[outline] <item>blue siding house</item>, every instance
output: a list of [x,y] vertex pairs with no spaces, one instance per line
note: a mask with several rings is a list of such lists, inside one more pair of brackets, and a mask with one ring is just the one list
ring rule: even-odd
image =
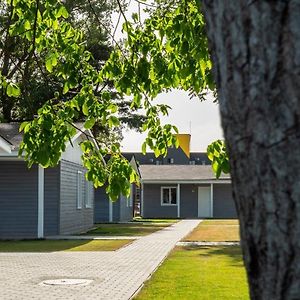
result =
[[[132,220],[134,216],[134,203],[136,198],[135,193],[136,195],[136,186],[132,183],[130,196],[131,197],[127,198],[121,195],[118,200],[114,202],[110,201],[108,196],[105,191],[105,187],[99,188],[95,190],[95,194],[94,203],[95,206],[94,211],[94,219],[95,223],[127,222]],[[131,165],[136,171],[140,178],[140,172],[134,155],[127,156],[127,158]]]
[[65,153],[63,153],[60,163],[55,168],[44,169],[36,164],[28,170],[26,162],[23,159],[18,157],[18,149],[23,136],[18,132],[19,124],[13,123],[8,124],[0,124],[0,239],[9,239],[42,238],[46,236],[80,233],[87,230],[93,226],[94,222],[94,193],[92,184],[85,180],[85,170],[81,162],[81,150],[79,144],[86,138],[82,132],[78,132],[72,141],[72,144],[68,143]]
[[155,157],[153,153],[147,153],[145,156],[140,153],[124,153],[124,156],[128,158],[134,154],[139,167],[141,182],[141,188],[136,194],[135,202],[139,202],[140,211],[140,215],[145,218],[236,218],[237,214],[232,196],[231,180],[229,175],[223,175],[217,180],[212,171],[211,165],[205,153],[201,152],[190,152],[190,142],[191,136],[188,134],[178,134],[179,148],[170,148],[166,157]]
[[145,218],[236,218],[236,212],[231,192],[231,181],[229,176],[222,176],[218,179],[215,178],[210,165],[140,165],[142,187],[141,190],[141,215]]

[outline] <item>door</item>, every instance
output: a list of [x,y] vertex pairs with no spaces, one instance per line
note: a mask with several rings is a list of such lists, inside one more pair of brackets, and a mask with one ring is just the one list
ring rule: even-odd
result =
[[211,190],[210,186],[206,186],[208,187],[198,187],[198,217],[201,218],[207,218],[212,217],[211,204]]

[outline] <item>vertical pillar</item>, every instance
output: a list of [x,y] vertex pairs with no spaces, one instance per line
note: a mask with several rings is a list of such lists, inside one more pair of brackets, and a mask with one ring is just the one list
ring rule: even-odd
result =
[[109,204],[109,222],[112,223],[113,221],[113,202],[109,199],[108,198]]
[[211,188],[210,192],[211,200],[211,216],[213,219],[214,214],[213,213],[213,183],[211,183],[210,188]]
[[142,182],[141,186],[140,195],[140,216],[143,217],[144,215],[144,185]]
[[177,218],[180,218],[180,184],[177,184]]
[[37,234],[38,238],[43,238],[44,236],[44,168],[40,166],[38,166],[38,227]]

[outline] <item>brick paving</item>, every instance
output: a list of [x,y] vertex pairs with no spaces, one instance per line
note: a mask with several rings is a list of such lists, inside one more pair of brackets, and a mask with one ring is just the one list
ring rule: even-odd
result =
[[[63,252],[41,253],[0,253],[0,300],[20,300],[35,299],[52,300],[56,299],[71,300],[78,299],[82,300],[89,299],[96,299],[125,300],[130,299],[155,270],[177,243],[180,240],[199,224],[199,220],[183,220],[162,230],[136,240],[131,244],[113,252]],[[90,285],[82,286],[45,286],[40,284],[44,279],[79,278],[94,280]]]

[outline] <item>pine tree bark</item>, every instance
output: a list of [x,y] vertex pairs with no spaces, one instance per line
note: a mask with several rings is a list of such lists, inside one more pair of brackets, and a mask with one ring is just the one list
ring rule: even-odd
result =
[[234,197],[240,221],[243,254],[250,288],[251,299],[275,300],[280,299],[300,299],[300,1],[242,0],[203,0],[202,3],[207,25],[207,29],[219,99],[222,123],[229,154]]

